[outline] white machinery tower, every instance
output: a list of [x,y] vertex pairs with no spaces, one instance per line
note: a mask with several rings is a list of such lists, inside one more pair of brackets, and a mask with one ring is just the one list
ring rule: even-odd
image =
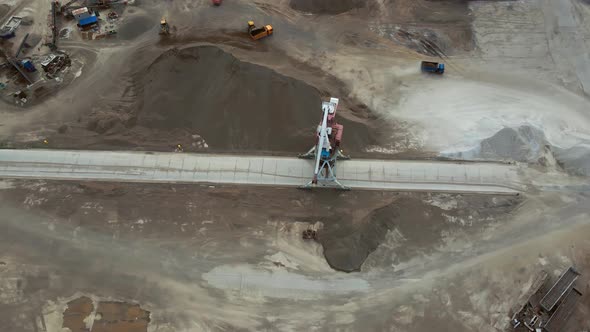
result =
[[350,159],[343,154],[339,147],[341,142],[343,130],[343,126],[336,123],[335,118],[339,100],[336,98],[331,98],[329,102],[322,102],[322,119],[317,128],[317,144],[311,148],[308,152],[299,156],[300,158],[315,159],[313,177],[311,181],[301,188],[310,189],[314,187],[331,187],[345,190],[349,190],[349,188],[341,184],[336,177],[336,162],[340,159]]

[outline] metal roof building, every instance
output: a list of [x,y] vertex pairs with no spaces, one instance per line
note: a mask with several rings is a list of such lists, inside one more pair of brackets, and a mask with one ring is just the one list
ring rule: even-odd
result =
[[92,15],[92,16],[87,17],[80,20],[78,24],[82,27],[90,25],[95,24],[98,22],[98,18],[96,16]]

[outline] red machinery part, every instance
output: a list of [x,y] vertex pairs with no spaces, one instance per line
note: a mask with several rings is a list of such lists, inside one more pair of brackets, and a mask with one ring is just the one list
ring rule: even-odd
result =
[[332,127],[332,135],[334,138],[334,142],[337,148],[340,144],[342,140],[343,132],[343,125],[339,124],[333,124]]

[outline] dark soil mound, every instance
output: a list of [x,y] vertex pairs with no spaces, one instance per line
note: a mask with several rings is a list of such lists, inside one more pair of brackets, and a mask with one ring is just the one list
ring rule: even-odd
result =
[[[168,51],[155,60],[146,70],[137,85],[142,87],[139,96],[139,111],[136,124],[145,127],[164,131],[187,130],[199,134],[213,150],[238,150],[305,151],[313,144],[315,127],[320,119],[321,99],[319,91],[303,82],[284,76],[268,68],[240,61],[232,55],[211,45],[180,50]],[[345,149],[359,151],[367,145],[369,134],[367,127],[339,118],[345,126]]]
[[362,8],[366,6],[368,0],[291,0],[290,5],[293,9],[305,12],[319,14],[337,14],[345,12],[353,9]]
[[403,197],[391,204],[373,211],[357,224],[346,222],[327,223],[319,238],[319,242],[323,245],[325,257],[330,266],[337,270],[346,272],[359,271],[364,261],[383,241],[387,232],[397,228],[412,245],[418,248],[427,245],[445,226],[442,210],[438,207],[426,204],[419,199],[408,197]]

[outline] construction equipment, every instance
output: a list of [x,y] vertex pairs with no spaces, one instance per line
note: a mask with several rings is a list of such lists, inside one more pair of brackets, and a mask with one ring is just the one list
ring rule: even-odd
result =
[[34,82],[34,80],[26,73],[22,64],[23,63],[18,63],[17,60],[9,57],[7,60],[28,82],[29,84],[33,84]]
[[310,189],[317,186],[330,187],[346,190],[350,189],[339,182],[336,177],[336,164],[337,160],[350,159],[350,157],[344,155],[340,148],[343,132],[343,125],[337,124],[335,118],[339,100],[336,98],[330,98],[330,102],[322,102],[322,111],[323,117],[316,131],[317,139],[317,144],[306,153],[298,156],[301,158],[315,159],[313,178],[310,182],[300,188],[305,189]]
[[16,29],[19,27],[22,21],[22,17],[12,16],[0,29],[0,38],[4,39],[8,39],[14,37]]
[[165,18],[163,17],[160,22],[160,34],[163,35],[169,35],[170,33],[170,29],[168,24]]
[[34,65],[31,60],[32,59],[25,59],[19,61],[20,66],[28,72],[35,72],[36,70],[35,66]]
[[421,64],[421,70],[422,72],[439,74],[443,74],[445,70],[445,65],[442,63],[426,61],[422,61]]
[[248,32],[250,36],[253,40],[256,40],[269,36],[273,34],[273,28],[271,25],[267,25],[260,27],[256,27],[253,21],[248,21]]
[[52,78],[60,71],[66,67],[71,66],[71,60],[67,54],[62,52],[53,53],[49,54],[43,58],[40,62],[41,66],[47,77]]
[[222,2],[222,0],[212,0],[212,4],[215,6],[220,6]]
[[310,228],[305,230],[302,233],[302,238],[305,240],[316,240],[317,238],[317,231]]

